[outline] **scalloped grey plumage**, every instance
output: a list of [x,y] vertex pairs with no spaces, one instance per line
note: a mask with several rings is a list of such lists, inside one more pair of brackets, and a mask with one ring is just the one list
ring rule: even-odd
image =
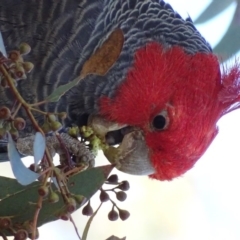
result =
[[[176,45],[183,47],[186,53],[191,54],[198,52],[212,52],[211,47],[195,28],[190,18],[183,20],[180,15],[173,10],[171,6],[163,1],[151,0],[50,0],[46,1],[30,0],[0,0],[0,27],[7,50],[15,49],[22,41],[31,44],[32,52],[27,56],[26,60],[35,63],[35,68],[29,75],[27,81],[20,81],[19,89],[26,101],[31,103],[43,100],[58,86],[67,82],[78,76],[84,63],[89,57],[108,37],[114,29],[121,28],[124,33],[125,42],[119,59],[105,76],[87,76],[78,86],[74,88],[56,104],[52,103],[42,107],[45,111],[63,111],[68,108],[73,122],[83,123],[87,114],[98,111],[97,99],[102,95],[113,96],[118,86],[123,82],[127,72],[133,65],[133,57],[136,50],[153,41],[159,42],[166,48]],[[0,98],[0,105],[12,106],[13,102],[11,92],[1,89]],[[31,124],[27,124],[26,132],[33,132]],[[40,115],[36,114],[36,118],[41,120]]]

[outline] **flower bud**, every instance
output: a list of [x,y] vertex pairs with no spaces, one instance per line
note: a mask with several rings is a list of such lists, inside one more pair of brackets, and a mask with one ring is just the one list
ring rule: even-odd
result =
[[46,121],[41,127],[44,133],[48,133],[52,131],[50,126]]
[[130,186],[128,181],[123,181],[119,184],[118,188],[124,191],[125,191],[129,190]]
[[30,62],[24,62],[23,65],[24,71],[27,73],[32,72],[30,71],[34,68],[34,64]]
[[81,132],[82,136],[86,138],[90,137],[93,133],[93,132],[92,128],[86,126],[82,126],[84,127],[81,127]]
[[57,120],[57,118],[55,114],[48,113],[46,117],[48,118],[46,119],[50,122],[48,123],[56,122]]
[[29,53],[31,50],[31,48],[29,44],[25,43],[21,43],[19,46],[19,51],[21,55],[25,55]]
[[72,127],[68,129],[68,134],[73,137],[77,137],[79,133],[79,131],[78,127]]
[[117,220],[119,216],[117,212],[117,210],[116,212],[113,208],[109,213],[108,215],[108,219],[111,221],[116,221]]
[[90,200],[87,205],[82,209],[82,214],[87,216],[91,216],[93,214],[93,210],[90,204]]
[[114,183],[112,184],[118,183],[118,175],[116,174],[114,174],[110,176],[107,180],[109,183]]
[[52,122],[51,121],[50,126],[52,131],[57,131],[61,129],[62,128],[62,124],[60,122],[56,121]]
[[119,201],[125,201],[127,197],[127,194],[125,192],[121,191],[119,192],[118,193],[117,191],[116,196]]
[[59,201],[59,197],[57,193],[52,191],[50,191],[50,194],[48,196],[48,201],[51,203],[55,203]]
[[103,202],[105,202],[109,200],[109,196],[107,192],[102,190],[101,191],[100,195],[99,198],[100,196],[100,201]]
[[129,218],[130,214],[127,210],[118,209],[119,211],[119,216],[122,221],[124,221]]
[[73,196],[78,204],[82,204],[82,203],[85,198],[83,195],[75,195]]

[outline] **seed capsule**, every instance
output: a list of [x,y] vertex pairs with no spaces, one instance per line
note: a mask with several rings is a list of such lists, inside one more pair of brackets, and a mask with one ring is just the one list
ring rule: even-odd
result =
[[39,195],[43,197],[47,196],[49,192],[49,187],[45,186],[41,186],[38,190]]
[[128,181],[122,181],[122,183],[119,183],[121,184],[117,187],[120,189],[124,191],[125,191],[129,190],[130,186]]
[[88,203],[82,210],[82,214],[87,216],[91,216],[93,214],[93,210],[90,204],[90,202],[88,202]]
[[19,51],[21,55],[25,55],[29,53],[31,50],[31,48],[29,44],[25,43],[21,43],[19,46]]
[[129,218],[130,214],[127,210],[118,209],[119,211],[119,216],[122,221],[124,221]]
[[28,237],[28,232],[26,230],[22,229],[21,229],[17,231],[14,237],[14,240],[26,240]]
[[73,196],[78,204],[82,204],[82,203],[85,198],[83,195],[75,195]]
[[60,122],[56,121],[55,121],[51,123],[50,124],[51,130],[53,131],[57,131],[61,129],[62,128],[62,124]]
[[20,131],[24,129],[26,125],[26,121],[22,118],[18,117],[14,119],[13,124],[14,128]]
[[110,176],[107,180],[109,183],[118,183],[118,175],[114,174]]
[[47,116],[47,120],[51,123],[58,121],[57,120],[57,118],[55,114],[52,114],[48,113]]
[[104,192],[106,191],[101,190],[100,196],[98,197],[100,197],[100,201],[103,202],[105,202],[109,200],[109,196],[108,193]]
[[117,191],[116,196],[119,201],[125,201],[127,197],[127,194],[125,192],[121,191],[119,192],[118,193]]
[[12,51],[8,53],[10,54],[8,55],[9,59],[10,59],[14,62],[21,60],[21,56],[19,51],[15,50]]
[[65,220],[63,221],[67,221],[71,218],[70,217],[69,213],[64,213],[66,214],[62,214],[60,217],[60,219]]
[[48,201],[51,203],[55,203],[59,201],[59,197],[58,194],[52,191],[51,191],[48,197]]
[[77,204],[74,198],[69,198],[68,201],[66,208],[67,208],[67,212],[70,213],[74,212],[76,210],[77,206]]
[[32,72],[30,71],[34,68],[34,64],[30,62],[24,62],[23,65],[23,67],[26,73]]
[[10,118],[11,114],[11,113],[10,109],[4,106],[0,108],[0,119],[6,120]]
[[113,208],[109,213],[108,215],[108,219],[111,221],[116,221],[117,220],[119,216],[117,212],[117,210],[116,212]]

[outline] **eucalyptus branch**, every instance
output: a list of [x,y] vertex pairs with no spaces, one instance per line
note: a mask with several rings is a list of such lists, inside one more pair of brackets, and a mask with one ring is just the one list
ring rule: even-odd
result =
[[[25,110],[35,129],[39,132],[44,136],[46,135],[38,124],[36,120],[31,112],[31,108],[30,108],[28,103],[24,100],[18,91],[7,71],[3,64],[0,64],[0,70],[5,78],[12,92],[13,93],[17,100]],[[52,158],[47,148],[46,147],[45,152],[49,166],[52,167],[53,167]]]
[[39,214],[42,207],[43,197],[41,196],[39,196],[37,204],[37,207],[34,215],[32,227],[32,238],[30,239],[35,240],[36,236],[37,223]]

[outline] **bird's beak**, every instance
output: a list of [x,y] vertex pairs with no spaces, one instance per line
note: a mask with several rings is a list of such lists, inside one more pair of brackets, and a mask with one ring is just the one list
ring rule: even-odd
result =
[[98,115],[94,115],[89,118],[88,125],[92,127],[95,132],[102,137],[107,135],[108,132],[113,131],[119,130],[124,128],[126,129],[121,142],[120,141],[119,146],[113,147],[114,146],[109,146],[103,150],[106,157],[110,162],[116,165],[116,168],[123,172],[135,175],[149,175],[154,173],[155,171],[154,167],[153,167],[149,157],[149,150],[146,144],[144,136],[142,130],[138,128],[134,127],[130,127],[126,128],[126,125],[121,125],[111,122],[107,121],[103,118]]

